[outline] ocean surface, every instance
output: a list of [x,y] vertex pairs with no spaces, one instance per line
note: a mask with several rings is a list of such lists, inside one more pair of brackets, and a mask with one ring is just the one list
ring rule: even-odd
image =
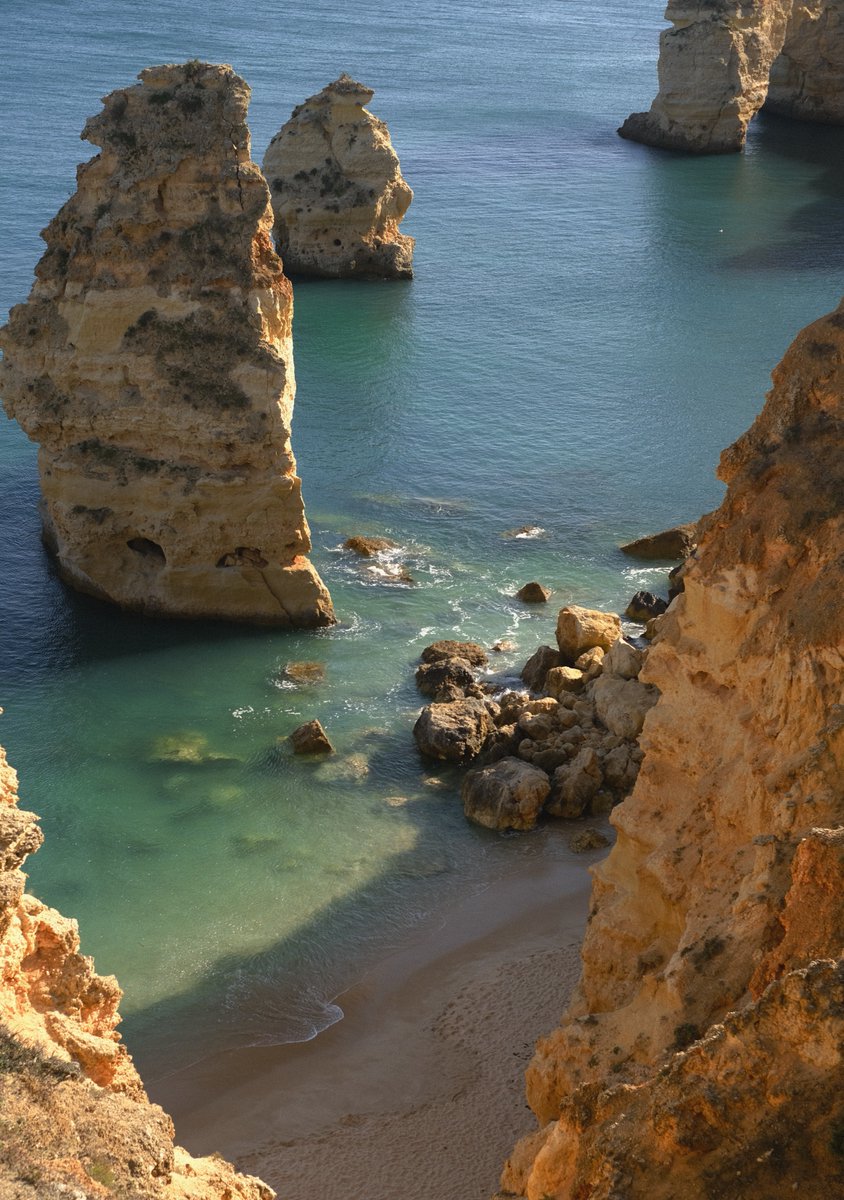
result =
[[[844,131],[760,118],[743,156],[687,160],[619,140],[615,127],[652,99],[663,1],[512,3],[425,0],[403,8],[379,0],[233,3],[102,0],[0,0],[5,35],[1,52],[0,317],[27,295],[42,246],[38,234],[74,187],[74,165],[94,153],[77,135],[104,95],[152,63],[200,58],[232,64],[252,85],[251,123],[255,160],[295,105],[345,70],[377,90],[370,108],[387,122],[415,199],[403,228],[418,239],[412,283],[297,283],[295,290],[296,409],[293,434],[315,546],[313,558],[330,588],[341,623],[315,635],[138,620],[68,591],[57,581],[38,540],[36,451],[16,426],[0,418],[0,738],[21,775],[24,805],[42,814],[47,843],[30,864],[34,893],[80,920],[84,949],[124,985],[124,1033],[141,1066],[154,1071],[224,1046],[308,1039],[341,1015],[331,998],[447,901],[469,889],[490,889],[513,862],[569,853],[561,832],[503,838],[464,823],[454,774],[424,767],[410,737],[420,702],[412,676],[420,648],[439,636],[514,643],[494,666],[504,676],[553,635],[554,613],[565,602],[620,609],[635,589],[662,584],[664,568],[640,568],[619,553],[618,543],[712,509],[723,492],[713,473],[719,453],[759,411],[772,368],[797,330],[838,303],[844,250]],[[405,584],[340,549],[345,536],[361,532],[394,538],[415,582]],[[325,724],[339,752],[327,762],[294,761],[282,739],[311,716]],[[160,761],[162,737],[204,746],[202,763]],[[534,577],[555,590],[546,609],[523,606],[512,593]],[[324,680],[296,685],[284,668],[302,660],[322,664]],[[542,530],[534,539],[502,536],[523,525]]]

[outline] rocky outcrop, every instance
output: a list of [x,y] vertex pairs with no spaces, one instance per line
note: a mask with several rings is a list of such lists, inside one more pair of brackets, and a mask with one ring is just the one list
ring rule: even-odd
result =
[[196,1160],[173,1144],[173,1125],[162,1109],[148,1101],[140,1079],[116,1031],[121,992],[115,978],[97,976],[92,959],[81,954],[77,925],[24,892],[23,862],[43,841],[35,815],[17,808],[18,782],[0,747],[0,1194],[13,1200],[37,1200],[64,1195],[81,1200],[117,1195],[148,1200],[272,1200],[274,1193],[257,1179],[240,1175],[219,1156]]
[[289,437],[294,385],[291,336],[292,290],[271,243],[272,216],[266,184],[251,157],[246,116],[249,88],[229,67],[192,63],[147,69],[138,85],[113,92],[82,134],[102,152],[77,170],[78,189],[43,233],[47,245],[29,301],[14,308],[0,339],[4,355],[0,379],[5,409],[38,444],[46,539],[66,580],[81,590],[146,614],[218,618],[279,625],[323,625],[333,620],[330,598],[308,558],[310,541]]
[[741,150],[749,123],[768,98],[769,107],[779,113],[805,120],[844,123],[844,22],[840,0],[715,0],[669,0],[665,18],[674,26],[660,35],[659,92],[648,112],[631,114],[618,132],[623,136],[654,146],[693,153],[720,153]]
[[844,305],[800,334],[773,375],[774,387],[754,427],[723,455],[719,473],[729,487],[724,502],[701,526],[697,553],[684,570],[685,589],[663,617],[640,676],[662,694],[646,718],[640,742],[645,755],[633,794],[612,813],[618,841],[596,870],[581,980],[560,1029],[539,1043],[527,1076],[528,1097],[541,1129],[517,1148],[504,1173],[503,1192],[531,1198],[720,1196],[777,1197],[795,1192],[820,1199],[844,1187],[841,971],[844,917],[841,883],[844,872],[844,710],[840,698],[844,663],[844,608],[841,604],[844,476]]
[[398,231],[414,194],[404,180],[386,125],[363,107],[373,98],[373,91],[344,74],[295,109],[290,118],[271,141],[262,164],[271,189],[277,244],[289,274],[334,278],[411,279],[414,239]]

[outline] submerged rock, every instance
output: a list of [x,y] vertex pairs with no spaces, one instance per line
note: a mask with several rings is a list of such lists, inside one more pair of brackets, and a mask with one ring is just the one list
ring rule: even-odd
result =
[[370,557],[387,550],[398,549],[398,544],[387,538],[379,537],[371,537],[359,535],[352,535],[343,544],[344,548],[351,550],[363,557]]
[[258,624],[316,626],[334,621],[328,593],[306,556],[311,545],[289,436],[294,388],[292,356],[292,290],[270,241],[272,218],[265,181],[251,158],[246,114],[250,88],[229,67],[190,63],[146,69],[137,85],[112,92],[82,134],[102,152],[77,170],[77,190],[42,234],[47,244],[28,303],[14,307],[0,339],[3,354],[0,381],[5,409],[38,444],[45,536],[63,578],[81,591],[146,614],[227,619]]
[[372,99],[373,91],[344,74],[293,110],[292,116],[270,142],[262,166],[270,186],[278,247],[289,273],[332,278],[349,277],[411,279],[414,239],[398,231],[414,194],[404,180],[386,125],[363,107]]

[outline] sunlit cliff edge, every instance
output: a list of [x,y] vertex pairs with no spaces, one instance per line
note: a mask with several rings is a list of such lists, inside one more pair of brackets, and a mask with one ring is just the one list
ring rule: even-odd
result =
[[18,779],[0,747],[0,1195],[5,1200],[52,1200],[60,1196],[88,1200],[114,1195],[136,1200],[272,1200],[272,1189],[252,1177],[240,1175],[218,1155],[196,1160],[173,1142],[173,1124],[165,1112],[147,1099],[141,1080],[116,1031],[121,991],[114,977],[96,975],[92,958],[81,954],[77,924],[25,892],[24,861],[44,840],[35,815],[18,807]]
[[844,695],[844,556],[844,305],[800,333],[773,374],[773,388],[755,425],[722,455],[719,475],[729,485],[723,504],[701,524],[697,553],[684,570],[685,589],[664,616],[642,677],[661,691],[642,733],[643,763],[633,794],[613,812],[618,842],[595,873],[581,980],[559,1029],[540,1041],[527,1073],[527,1095],[540,1129],[518,1144],[504,1170],[500,1194],[539,1200],[668,1200],[675,1197],[828,1197],[844,1184],[844,962]]

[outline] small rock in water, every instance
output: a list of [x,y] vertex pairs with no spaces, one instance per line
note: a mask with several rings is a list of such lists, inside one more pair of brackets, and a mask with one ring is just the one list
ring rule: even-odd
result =
[[409,798],[401,796],[392,796],[385,798],[385,802],[388,806],[396,808],[406,806]]
[[501,536],[508,539],[532,539],[541,536],[545,531],[543,527],[529,525],[525,525],[516,529],[505,531]]
[[282,673],[283,677],[298,685],[316,684],[325,680],[326,670],[324,663],[315,661],[298,661],[287,663]]
[[420,657],[423,663],[431,663],[449,659],[458,658],[467,660],[473,666],[485,665],[488,661],[488,657],[482,646],[473,642],[461,642],[447,639],[438,641],[426,647],[422,652]]
[[380,552],[398,548],[398,544],[386,538],[354,535],[348,538],[343,544],[345,549],[351,550],[364,557],[371,557]]
[[583,853],[595,849],[604,848],[610,844],[610,839],[599,830],[592,828],[588,828],[572,836],[569,840],[569,848],[575,853]]
[[504,639],[496,642],[491,648],[492,652],[501,653],[508,652],[513,650],[516,648],[515,643],[509,640]]
[[662,615],[669,606],[665,600],[648,591],[640,590],[633,596],[625,611],[625,615],[631,620],[644,623],[655,617]]
[[289,735],[295,753],[302,754],[333,753],[334,749],[324,729],[319,720],[314,719],[300,726]]
[[621,551],[630,556],[648,560],[671,559],[686,559],[696,547],[696,523],[690,523],[668,529],[621,546]]
[[551,591],[536,581],[531,581],[520,588],[516,595],[520,599],[524,602],[533,604],[538,603],[546,603],[551,595]]

